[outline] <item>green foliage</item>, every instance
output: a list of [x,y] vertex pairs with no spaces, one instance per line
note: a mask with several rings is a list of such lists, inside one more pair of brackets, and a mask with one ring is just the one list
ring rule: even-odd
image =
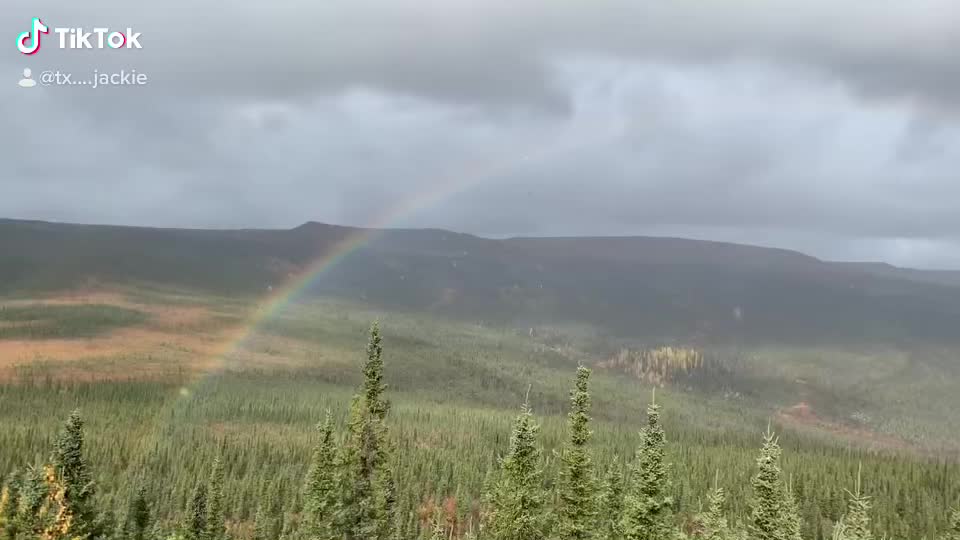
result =
[[252,536],[253,540],[277,540],[278,536],[278,531],[281,526],[275,510],[276,504],[268,490],[265,500],[261,500],[257,506],[257,510],[254,517],[254,528]]
[[226,531],[225,524],[224,477],[223,464],[219,455],[214,460],[208,485],[207,492],[207,508],[205,540],[224,540]]
[[367,360],[363,367],[364,382],[363,387],[366,406],[371,415],[380,421],[384,420],[389,409],[389,403],[383,396],[387,387],[383,380],[383,372],[384,366],[382,358],[382,338],[379,327],[379,323],[374,322],[370,330],[370,337],[367,349]]
[[[74,410],[67,420],[62,431],[57,439],[51,459],[56,482],[61,483],[64,492],[58,502],[71,517],[70,528],[73,535],[80,536],[96,535],[100,532],[97,527],[97,518],[93,504],[94,486],[84,455],[84,438],[83,421],[78,411]],[[48,482],[54,482],[51,478]]]
[[541,540],[547,536],[548,516],[545,510],[541,458],[542,451],[537,440],[539,426],[535,425],[529,403],[525,402],[515,424],[508,453],[500,461],[500,466],[489,497],[487,533],[490,540]]
[[693,537],[699,540],[737,540],[745,536],[736,531],[732,530],[724,513],[724,507],[726,500],[724,489],[716,485],[707,498],[708,505],[706,511],[702,511],[694,517],[694,532]]
[[[96,489],[97,523],[108,523],[110,513],[122,517],[141,486],[148,486],[151,515],[150,538],[165,538],[184,517],[198,479],[208,482],[211,462],[219,455],[224,466],[224,514],[236,538],[252,537],[264,486],[286,509],[268,505],[273,540],[286,528],[292,539],[306,537],[306,492],[293,487],[303,485],[316,443],[315,422],[331,409],[337,447],[346,448],[350,433],[346,423],[351,388],[364,387],[357,364],[369,339],[365,323],[377,314],[324,305],[295,306],[303,310],[273,319],[268,326],[279,332],[314,328],[303,354],[311,363],[288,368],[250,367],[239,362],[248,350],[225,356],[225,370],[199,378],[176,372],[176,364],[150,380],[57,380],[59,364],[18,370],[15,383],[0,385],[0,474],[42,463],[61,419],[79,405],[86,421],[83,454]],[[536,437],[546,456],[539,459],[546,522],[558,521],[557,502],[563,465],[562,456],[570,441],[568,378],[578,360],[539,346],[508,330],[456,324],[409,315],[389,315],[389,356],[381,381],[390,381],[389,435],[384,470],[373,481],[374,507],[383,505],[390,491],[395,502],[394,536],[405,540],[429,536],[429,522],[419,514],[425,501],[456,497],[458,526],[446,528],[454,537],[474,529],[485,509],[478,500],[487,472],[495,461],[492,449],[504,446],[517,416],[502,405],[522,398],[527,381],[533,381],[529,401],[536,404],[541,428]],[[841,485],[853,485],[858,459],[876,482],[870,485],[873,530],[898,539],[939,538],[947,528],[948,508],[960,493],[960,468],[955,461],[920,458],[908,453],[862,451],[789,429],[784,430],[783,478],[791,477],[807,540],[826,535],[847,506]],[[747,520],[756,443],[745,430],[762,422],[748,400],[728,400],[667,388],[656,400],[664,406],[662,420],[670,434],[665,453],[682,468],[667,491],[679,523],[687,529],[699,495],[710,488],[716,469],[722,470],[729,523]],[[636,448],[637,411],[645,395],[639,382],[597,369],[591,376],[591,456],[594,469],[611,472],[614,455],[626,455]],[[609,521],[622,497],[605,502],[606,486],[598,497],[598,537],[622,523]],[[17,513],[5,522],[22,532],[42,529],[34,513]],[[13,500],[29,499],[29,483],[21,472],[8,486]],[[168,357],[136,358],[106,367],[162,365]],[[39,466],[39,503],[42,507],[48,492]],[[334,479],[340,479],[343,456],[337,456]],[[27,484],[23,498],[12,484]],[[226,435],[231,445],[219,447]]]
[[591,434],[589,429],[590,395],[588,389],[590,370],[581,365],[577,369],[575,387],[571,394],[571,409],[568,415],[569,440],[561,453],[561,468],[559,482],[557,517],[557,535],[562,540],[581,540],[592,537],[595,517],[596,488],[594,480],[591,455],[587,447]]
[[952,511],[949,527],[946,533],[943,537],[946,540],[960,540],[960,509]]
[[754,491],[751,514],[752,526],[750,530],[751,538],[758,540],[800,540],[799,521],[793,497],[782,480],[782,472],[780,467],[781,449],[775,435],[768,428],[757,462],[758,470],[752,481]]
[[871,507],[870,499],[861,492],[861,474],[858,470],[855,491],[849,492],[849,499],[846,514],[839,519],[834,528],[833,538],[840,540],[873,540],[874,536],[871,530],[871,520],[869,514]]
[[674,500],[670,494],[671,484],[669,474],[670,467],[665,460],[665,434],[660,422],[660,406],[652,401],[647,410],[648,424],[640,433],[641,440],[631,472],[631,482],[625,500],[622,526],[625,539],[631,540],[662,540],[667,538],[672,527],[671,518],[671,506]]
[[337,481],[340,498],[337,507],[336,532],[349,540],[358,539],[370,540],[391,538],[396,523],[395,506],[395,486],[390,463],[390,445],[385,419],[390,405],[382,395],[386,387],[383,381],[383,368],[381,338],[377,323],[371,326],[367,360],[363,368],[364,379],[363,393],[354,397],[351,407],[346,444],[341,456]]
[[147,540],[151,518],[149,504],[147,500],[146,487],[142,483],[138,488],[134,497],[129,504],[124,525],[124,532],[127,538],[131,540]]
[[109,305],[82,304],[78,305],[47,305],[41,304],[5,306],[0,302],[0,339],[43,339],[92,337],[117,328],[142,323],[147,319],[146,314],[133,309]]
[[616,458],[614,458],[606,473],[597,503],[597,525],[598,537],[608,540],[621,540],[624,535],[622,518],[624,507],[624,483],[623,472]]
[[336,482],[337,449],[334,437],[334,427],[332,415],[328,410],[323,424],[319,426],[320,440],[314,451],[311,464],[304,486],[304,513],[303,520],[306,529],[312,538],[319,540],[334,539],[334,522],[337,499]]
[[196,487],[190,500],[185,516],[186,520],[184,524],[184,534],[187,540],[206,540],[207,528],[207,496],[205,483],[200,483]]

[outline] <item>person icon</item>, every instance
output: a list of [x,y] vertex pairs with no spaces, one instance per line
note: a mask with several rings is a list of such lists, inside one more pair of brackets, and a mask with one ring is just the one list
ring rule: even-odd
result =
[[32,70],[26,67],[23,71],[23,78],[19,82],[19,87],[30,88],[36,86],[36,82],[32,78]]

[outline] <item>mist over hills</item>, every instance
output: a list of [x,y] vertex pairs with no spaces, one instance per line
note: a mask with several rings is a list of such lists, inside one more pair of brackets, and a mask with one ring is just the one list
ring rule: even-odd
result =
[[902,269],[883,264],[827,262],[793,251],[707,241],[654,237],[590,237],[489,239],[442,230],[367,230],[311,222],[289,230],[198,230],[63,224],[37,221],[0,220],[0,294],[79,287],[86,283],[117,284],[149,283],[229,294],[259,295],[306,270],[311,262],[346,245],[357,245],[311,282],[305,294],[337,296],[381,305],[499,324],[586,323],[617,336],[700,342],[891,343],[954,343],[960,321],[960,273]]

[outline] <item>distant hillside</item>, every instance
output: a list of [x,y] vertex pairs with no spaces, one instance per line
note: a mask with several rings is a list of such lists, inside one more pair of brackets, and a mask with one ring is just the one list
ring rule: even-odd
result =
[[309,263],[362,232],[373,233],[363,247],[353,250],[311,284],[308,292],[363,300],[386,306],[429,311],[470,320],[517,324],[582,322],[596,325],[615,335],[710,342],[956,342],[960,320],[960,282],[954,274],[845,263],[828,263],[797,252],[724,243],[668,238],[634,237],[600,238],[521,238],[494,240],[440,230],[398,230],[368,231],[311,222],[290,230],[190,230],[60,224],[34,221],[0,220],[0,294],[76,287],[93,280],[103,284],[150,283],[235,294],[259,294],[301,272]]
[[896,267],[886,263],[858,262],[839,262],[834,264],[877,276],[883,277],[903,279],[927,283],[952,286],[960,286],[960,271],[952,270],[921,270]]

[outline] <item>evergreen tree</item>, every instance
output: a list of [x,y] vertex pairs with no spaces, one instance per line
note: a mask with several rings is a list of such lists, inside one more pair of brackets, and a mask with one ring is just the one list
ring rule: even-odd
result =
[[873,540],[873,535],[871,531],[869,512],[871,508],[870,499],[861,493],[861,473],[858,469],[855,491],[849,493],[850,497],[846,513],[837,523],[834,530],[834,537],[846,540]]
[[370,337],[367,349],[367,360],[363,368],[364,379],[363,391],[367,407],[371,414],[380,421],[384,420],[391,404],[385,400],[383,395],[387,387],[383,380],[383,365],[382,354],[383,350],[382,339],[378,322],[373,322],[370,331]]
[[559,483],[558,536],[561,540],[582,540],[593,536],[594,527],[596,490],[592,469],[592,460],[587,447],[591,434],[589,427],[590,396],[588,389],[590,370],[582,365],[577,368],[575,387],[571,394],[571,408],[568,417],[569,440],[561,455],[562,466]]
[[943,538],[945,540],[960,540],[960,509],[958,509],[953,511],[951,515],[949,528]]
[[71,517],[71,530],[78,536],[99,534],[93,501],[94,487],[83,453],[84,441],[84,424],[79,412],[75,410],[70,415],[56,441],[51,460],[53,464],[53,475],[56,479],[48,479],[48,483],[53,482],[61,483],[63,492],[60,503]]
[[396,491],[392,471],[389,467],[390,447],[385,420],[390,405],[383,396],[386,386],[383,382],[383,367],[381,338],[378,324],[374,323],[371,328],[367,359],[363,367],[364,381],[362,394],[354,397],[348,424],[348,439],[341,455],[340,472],[337,483],[340,496],[337,506],[336,529],[337,535],[350,540],[387,540],[393,536],[396,523]]
[[529,403],[525,401],[521,413],[517,418],[510,442],[509,452],[500,462],[499,475],[493,483],[488,518],[487,536],[492,540],[539,540],[545,537],[548,523],[548,517],[545,511],[542,490],[541,450],[537,443],[537,434],[540,428],[534,422]]
[[206,502],[207,508],[205,540],[223,540],[226,534],[224,499],[224,472],[221,458],[218,455],[214,460],[208,485]]
[[607,540],[619,540],[623,538],[623,532],[622,521],[624,501],[624,480],[622,471],[616,458],[614,458],[613,463],[609,466],[597,504],[598,512],[598,536]]
[[641,432],[641,441],[631,473],[631,485],[624,502],[623,527],[624,537],[629,540],[663,540],[670,536],[673,498],[667,494],[670,490],[669,466],[665,461],[665,433],[659,421],[660,408],[653,400],[647,410],[648,422]]
[[334,436],[332,414],[328,411],[323,424],[319,426],[320,434],[320,441],[314,451],[311,466],[305,482],[304,497],[304,511],[303,522],[308,533],[315,539],[322,540],[334,538],[334,516],[336,500],[335,470],[336,464],[336,442]]
[[706,512],[702,511],[694,517],[694,538],[705,540],[733,540],[739,537],[731,529],[724,514],[724,506],[726,499],[724,491],[715,480],[715,486],[707,498],[708,505]]
[[86,524],[76,518],[75,510],[76,506],[72,504],[69,498],[70,486],[61,473],[51,464],[44,467],[44,483],[46,493],[38,513],[38,523],[41,528],[39,536],[43,540],[84,540],[90,537],[90,533],[80,529]]
[[24,471],[16,485],[17,500],[16,513],[9,525],[10,538],[23,538],[27,536],[36,536],[41,535],[46,524],[40,513],[46,503],[49,493],[49,488],[46,481],[45,470],[31,467]]
[[254,523],[253,540],[277,540],[276,532],[278,527],[275,511],[276,502],[274,501],[272,490],[266,489],[260,499],[254,518]]
[[188,540],[206,540],[207,528],[207,500],[206,487],[204,483],[200,483],[195,488],[191,497],[187,511],[186,518],[184,525],[184,534]]
[[0,540],[11,540],[16,534],[16,524],[17,512],[19,501],[19,476],[15,470],[9,477],[0,490]]
[[799,540],[799,518],[796,514],[795,504],[791,504],[792,498],[782,480],[780,465],[781,450],[775,435],[768,429],[764,439],[764,443],[757,461],[758,471],[752,481],[754,492],[751,508],[751,537],[757,540]]
[[784,504],[784,510],[785,529],[790,539],[798,539],[802,538],[801,532],[802,526],[802,520],[800,514],[800,509],[795,496],[792,484],[792,475],[790,481],[785,487]]
[[148,536],[148,530],[150,523],[150,511],[146,496],[145,486],[141,485],[137,490],[135,495],[130,502],[128,508],[124,526],[124,531],[127,537],[131,540],[145,540]]

